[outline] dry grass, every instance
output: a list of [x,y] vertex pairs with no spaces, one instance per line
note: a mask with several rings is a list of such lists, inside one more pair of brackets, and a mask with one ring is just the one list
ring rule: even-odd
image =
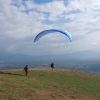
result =
[[100,77],[92,74],[76,71],[65,70],[59,69],[55,69],[52,71],[51,69],[47,68],[32,68],[34,69],[29,69],[29,72],[28,77],[23,74],[25,74],[23,70],[22,69],[16,70],[14,70],[0,71],[0,100],[100,100]]

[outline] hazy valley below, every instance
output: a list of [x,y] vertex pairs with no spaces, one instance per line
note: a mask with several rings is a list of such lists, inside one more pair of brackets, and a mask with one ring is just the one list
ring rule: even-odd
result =
[[50,67],[50,63],[54,62],[55,64],[55,68],[65,69],[76,70],[88,72],[98,74],[100,75],[100,59],[99,61],[100,56],[99,55],[100,53],[95,51],[81,51],[77,52],[66,54],[53,55],[31,56],[19,54],[3,54],[5,53],[0,54],[0,70],[11,69],[19,69],[19,68],[23,69],[26,64],[30,67],[28,68],[42,68],[40,67],[46,68],[44,67],[48,68]]

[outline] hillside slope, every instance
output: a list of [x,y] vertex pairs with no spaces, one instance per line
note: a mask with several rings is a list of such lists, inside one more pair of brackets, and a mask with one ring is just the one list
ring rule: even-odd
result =
[[28,76],[23,75],[25,74],[23,70],[12,70],[0,71],[0,100],[100,100],[100,76],[95,75],[87,73],[76,71],[65,70],[59,69],[54,69],[54,71],[48,68],[32,68],[34,69],[29,69],[29,73]]

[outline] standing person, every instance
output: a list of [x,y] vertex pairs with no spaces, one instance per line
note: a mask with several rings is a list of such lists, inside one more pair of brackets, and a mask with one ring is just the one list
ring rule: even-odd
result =
[[25,72],[26,77],[28,74],[28,66],[27,64],[24,68]]
[[51,63],[51,66],[53,72],[54,64],[55,63]]

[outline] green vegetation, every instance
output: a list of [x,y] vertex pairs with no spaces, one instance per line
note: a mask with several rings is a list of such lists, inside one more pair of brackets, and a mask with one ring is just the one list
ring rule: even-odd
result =
[[65,70],[58,69],[54,69],[54,71],[51,71],[51,69],[45,69],[39,68],[41,69],[30,69],[29,72],[28,76],[23,75],[25,74],[23,70],[16,70],[0,71],[0,100],[68,100],[100,100],[100,76],[95,75],[87,73],[75,71]]

